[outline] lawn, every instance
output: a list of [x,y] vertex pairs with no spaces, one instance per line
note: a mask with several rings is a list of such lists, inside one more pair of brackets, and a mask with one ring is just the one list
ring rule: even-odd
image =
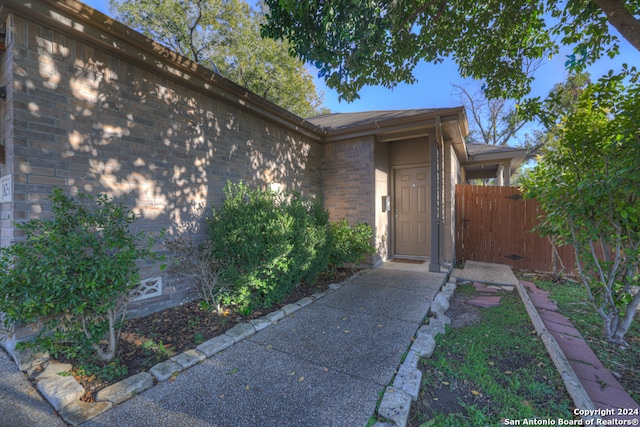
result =
[[[498,425],[508,420],[536,419],[541,420],[572,419],[573,403],[566,392],[564,385],[542,342],[538,337],[517,292],[501,292],[501,306],[481,309],[465,303],[477,294],[470,284],[461,284],[456,291],[447,314],[452,317],[452,325],[448,327],[446,334],[436,336],[437,346],[432,358],[420,360],[423,374],[421,393],[412,410],[408,426],[475,426]],[[527,275],[526,279],[535,281],[538,287],[550,292],[550,298],[556,302],[561,312],[572,321],[601,360],[637,402],[640,398],[640,326],[635,320],[627,335],[628,347],[613,346],[602,339],[602,322],[593,308],[581,284],[571,281],[552,282],[547,276]]]
[[[423,375],[421,393],[413,409],[409,426],[473,426],[498,425],[508,419],[519,420],[527,418],[550,419],[572,419],[572,402],[567,394],[561,378],[547,353],[542,341],[538,338],[517,292],[501,292],[501,306],[481,309],[468,305],[465,301],[475,296],[475,289],[469,284],[459,286],[451,302],[451,308],[447,313],[454,318],[465,313],[467,318],[461,325],[454,320],[445,334],[436,336],[437,347],[431,359],[421,359]],[[468,321],[469,313],[477,312],[474,321]]]

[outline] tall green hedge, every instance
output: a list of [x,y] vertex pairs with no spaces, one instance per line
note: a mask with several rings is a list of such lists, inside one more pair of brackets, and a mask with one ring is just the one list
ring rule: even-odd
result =
[[226,183],[224,203],[217,211],[214,207],[213,215],[208,222],[208,229],[213,247],[213,255],[219,260],[221,267],[220,279],[228,283],[231,289],[223,303],[235,305],[245,312],[273,305],[292,292],[301,281],[312,282],[318,274],[327,268],[331,246],[331,237],[328,212],[323,209],[319,200],[302,196],[294,192],[283,194],[250,188],[241,182],[237,184]]

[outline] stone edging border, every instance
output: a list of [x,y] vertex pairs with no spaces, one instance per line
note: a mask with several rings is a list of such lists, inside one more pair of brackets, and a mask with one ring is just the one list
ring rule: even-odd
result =
[[445,277],[441,290],[434,298],[430,306],[430,313],[436,316],[429,318],[429,323],[418,328],[415,338],[411,344],[404,360],[398,369],[392,384],[387,387],[380,402],[377,412],[379,416],[392,422],[377,422],[371,427],[406,427],[412,403],[417,400],[421,386],[422,372],[418,367],[419,362],[421,357],[431,358],[436,346],[435,338],[436,335],[445,333],[445,325],[450,324],[452,320],[444,314],[449,307],[449,302],[456,289],[456,279],[447,274],[448,282]]
[[[79,400],[84,394],[84,389],[72,375],[59,375],[72,370],[71,364],[48,364],[45,370],[35,377],[38,389],[43,396],[67,423],[76,426],[93,418],[157,384],[173,378],[181,372],[215,355],[223,350],[290,315],[369,272],[369,270],[361,270],[342,282],[329,285],[325,291],[305,297],[294,303],[287,305],[260,318],[237,324],[223,334],[210,339],[193,349],[188,350],[150,368],[148,372],[144,371],[102,389],[96,395],[96,402],[84,402]],[[419,388],[420,379],[416,382]],[[419,359],[416,356],[416,366]]]

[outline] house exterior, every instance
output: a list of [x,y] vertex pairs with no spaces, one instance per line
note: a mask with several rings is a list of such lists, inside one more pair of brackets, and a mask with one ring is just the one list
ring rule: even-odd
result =
[[[212,207],[221,204],[225,182],[242,180],[249,185],[297,190],[306,195],[320,195],[333,220],[363,221],[373,226],[377,253],[369,262],[373,267],[395,256],[429,260],[430,270],[437,271],[454,261],[454,187],[468,178],[492,173],[505,183],[523,153],[466,146],[467,122],[464,108],[426,109],[329,114],[305,120],[294,115],[75,0],[4,0],[0,7],[0,203],[0,244],[7,245],[21,237],[14,224],[46,216],[51,207],[47,199],[55,185],[70,193],[104,193],[125,199],[139,216],[138,230],[153,233],[165,230],[168,238],[186,233],[200,240],[206,236],[205,219]],[[134,316],[179,304],[194,295],[186,282],[153,266],[142,266],[143,281],[130,308]],[[159,242],[157,251],[167,250]]]

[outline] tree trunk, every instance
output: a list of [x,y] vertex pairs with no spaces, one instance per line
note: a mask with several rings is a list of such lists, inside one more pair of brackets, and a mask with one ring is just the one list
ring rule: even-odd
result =
[[101,347],[99,343],[94,343],[93,347],[96,352],[97,356],[103,361],[107,362],[111,362],[115,357],[118,337],[115,329],[116,325],[116,317],[117,315],[115,307],[108,310],[108,322],[109,326],[108,337],[108,342],[106,351]]
[[624,38],[640,52],[640,21],[634,17],[625,6],[624,1],[620,0],[592,0],[605,14],[610,24],[617,29]]
[[624,339],[624,338],[635,316],[636,310],[639,303],[640,305],[640,290],[633,298],[631,302],[627,305],[625,314],[623,318],[618,322],[618,326],[612,337],[611,341],[616,344],[623,345],[628,345]]

